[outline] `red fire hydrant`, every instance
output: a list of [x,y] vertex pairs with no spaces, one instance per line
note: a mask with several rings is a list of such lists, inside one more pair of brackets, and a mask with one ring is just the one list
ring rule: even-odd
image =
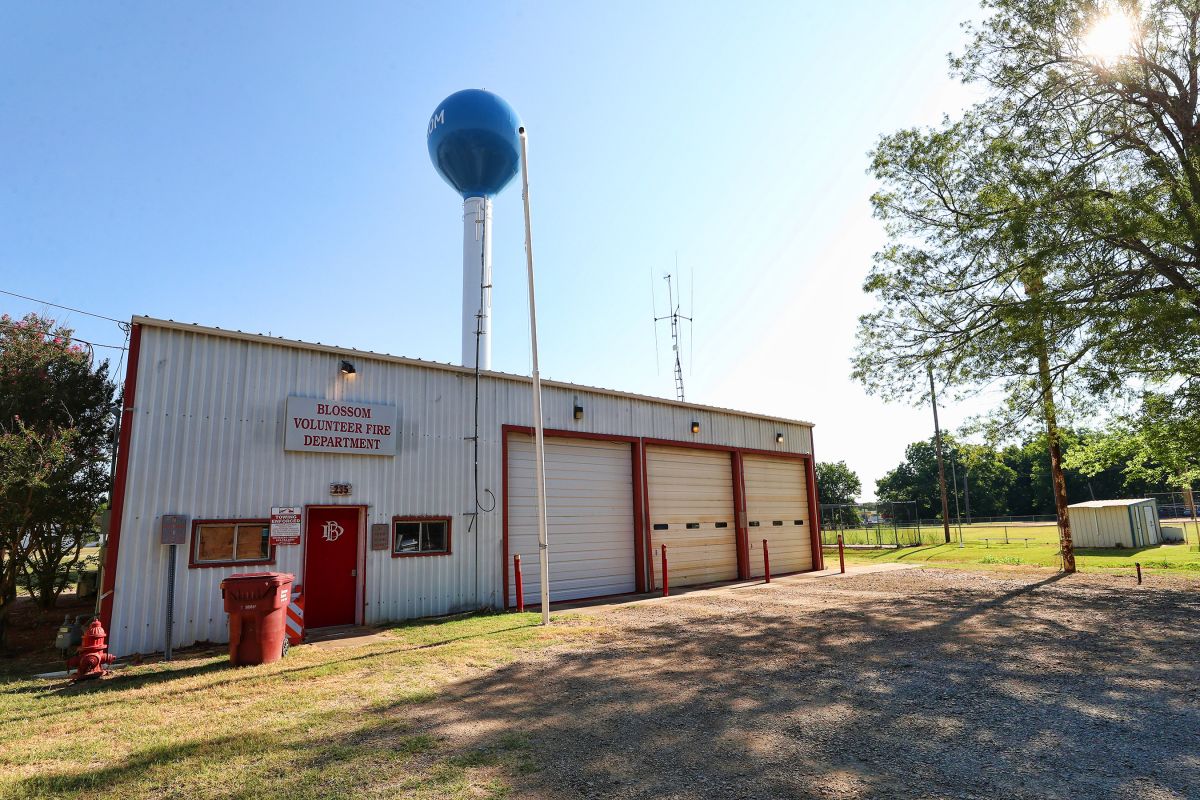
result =
[[82,637],[82,642],[75,655],[68,659],[67,664],[68,668],[77,668],[72,680],[77,681],[101,677],[105,671],[105,666],[116,660],[114,656],[106,652],[106,641],[107,635],[99,620],[95,618],[86,629]]

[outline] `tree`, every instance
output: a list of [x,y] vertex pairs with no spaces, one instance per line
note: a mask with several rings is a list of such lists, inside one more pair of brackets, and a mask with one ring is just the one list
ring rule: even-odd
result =
[[18,579],[22,577],[29,591],[43,606],[52,606],[79,560],[82,545],[108,486],[107,470],[114,419],[114,386],[107,376],[108,362],[93,366],[90,351],[72,339],[72,331],[32,313],[18,322],[7,316],[0,318],[0,464],[0,631],[3,635],[3,620],[16,593]]
[[[957,487],[950,485],[950,491],[959,493],[961,511],[966,518],[966,500],[969,493],[971,515],[982,517],[1004,516],[1009,513],[1007,503],[1011,485],[1016,479],[1016,474],[1002,459],[999,453],[985,445],[959,443],[951,434],[942,434],[948,483],[957,475]],[[941,518],[941,505],[935,442],[931,440],[915,442],[906,447],[904,462],[877,480],[876,493],[880,500],[893,502],[916,501],[917,513],[923,518]]]
[[963,443],[954,454],[957,459],[955,467],[963,496],[964,517],[969,520],[978,517],[998,517],[1012,514],[1007,502],[1011,486],[1017,479],[1017,475],[1003,460],[1000,453],[987,445]]
[[858,475],[846,465],[845,460],[836,462],[818,462],[815,466],[816,479],[819,502],[823,504],[854,504],[862,490],[861,481]]
[[[838,462],[817,462],[815,466],[818,500],[822,506],[849,506],[856,503],[862,489],[860,477],[842,461]],[[846,525],[858,525],[858,518],[854,508],[835,508],[827,521],[832,523]]]
[[1161,483],[1175,488],[1189,490],[1195,482],[1200,481],[1200,454],[1192,443],[1200,440],[1200,420],[1194,417],[1176,415],[1172,398],[1150,392],[1145,397],[1138,413],[1118,418],[1105,435],[1097,436],[1068,455],[1068,463],[1087,475],[1098,475],[1119,466],[1127,484]]
[[988,96],[959,120],[929,131],[902,131],[880,141],[871,166],[883,186],[873,200],[891,239],[866,284],[885,308],[863,319],[856,373],[872,387],[900,375],[895,391],[912,396],[914,387],[902,377],[931,365],[953,386],[969,388],[998,383],[1009,397],[996,429],[1015,431],[1017,423],[1034,417],[1045,429],[1066,570],[1073,568],[1059,417],[1090,401],[1124,394],[1139,384],[1173,386],[1176,398],[1191,398],[1190,414],[1200,419],[1200,348],[1200,76],[1200,4],[1179,0],[1109,12],[1129,31],[1129,46],[1099,54],[1089,34],[1106,10],[1095,0],[988,0],[989,15],[951,66],[959,78],[985,86]]
[[[876,497],[884,502],[915,502],[917,516],[924,519],[941,518],[941,503],[935,442],[932,436],[929,440],[914,442],[906,447],[904,461],[876,481]],[[952,434],[943,433],[943,448],[948,468],[958,445]]]

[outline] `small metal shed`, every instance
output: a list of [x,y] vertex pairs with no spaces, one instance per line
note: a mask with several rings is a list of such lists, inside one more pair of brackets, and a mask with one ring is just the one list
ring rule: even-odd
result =
[[1068,507],[1072,538],[1077,547],[1140,547],[1162,543],[1162,533],[1156,501],[1152,498],[1091,501],[1073,504]]

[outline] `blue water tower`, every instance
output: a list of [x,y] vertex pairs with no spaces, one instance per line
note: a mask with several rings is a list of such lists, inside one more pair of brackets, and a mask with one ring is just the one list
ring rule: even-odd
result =
[[491,369],[491,242],[492,198],[506,187],[520,169],[520,120],[514,109],[500,97],[485,90],[469,89],[454,93],[439,104],[430,119],[427,131],[428,152],[435,167],[444,180],[463,197],[463,245],[462,363],[467,366]]

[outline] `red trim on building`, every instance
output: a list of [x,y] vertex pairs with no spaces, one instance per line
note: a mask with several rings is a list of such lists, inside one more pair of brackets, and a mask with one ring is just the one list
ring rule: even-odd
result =
[[276,546],[269,544],[269,556],[265,559],[217,561],[196,561],[197,539],[197,533],[199,525],[247,525],[270,526],[270,519],[262,519],[248,518],[246,519],[197,519],[192,521],[189,543],[188,569],[244,567],[244,566],[269,565],[276,563],[277,553]]
[[[509,595],[509,490],[508,467],[508,441],[510,433],[518,433],[530,436],[534,436],[534,429],[530,426],[502,424],[502,549],[504,609],[510,608]],[[635,451],[640,440],[634,436],[600,434],[588,432],[553,429],[543,429],[544,438],[557,438],[593,440],[622,443],[630,443]],[[642,591],[645,584],[638,569],[638,548],[642,539],[646,538],[636,510],[638,503],[638,491],[636,485],[637,471],[631,455],[631,476],[635,483],[633,503],[634,507],[635,591]],[[575,602],[597,599],[596,596],[561,602]]]
[[643,442],[647,445],[654,445],[692,449],[710,450],[732,452],[739,450],[736,446],[713,444],[688,441],[661,439],[655,438],[645,438]]
[[737,556],[737,566],[739,579],[748,580],[750,576],[748,533],[746,526],[746,502],[743,457],[742,453],[736,450],[731,453],[731,466],[733,485],[733,494],[735,521],[735,536]]
[[[639,441],[638,437],[614,434],[605,434],[580,431],[553,429],[543,429],[543,437],[582,439],[586,439],[613,442],[628,442],[633,443]],[[530,436],[534,435],[534,427],[504,424],[501,431],[506,438],[508,433],[519,433]]]
[[140,359],[140,344],[142,325],[134,324],[131,329],[129,355],[124,386],[117,458],[112,495],[110,499],[110,530],[107,538],[99,614],[101,623],[111,638],[113,634],[112,618],[121,529],[123,520],[124,503],[129,465],[129,450],[135,413],[136,383]]
[[642,502],[641,511],[645,526],[644,549],[645,569],[646,573],[645,584],[647,591],[653,591],[654,587],[653,572],[653,538],[652,533],[648,484],[648,459],[644,438],[639,443],[641,462],[641,476]]
[[820,503],[817,488],[815,472],[815,448],[813,441],[811,428],[809,428],[810,444],[810,454],[807,460],[806,467],[808,482],[808,493],[810,517],[810,535],[812,552],[813,570],[824,570],[824,560],[821,539],[821,520]]
[[[449,516],[441,515],[413,516],[395,515],[391,518],[391,528],[389,537],[391,554],[392,558],[403,558],[445,556],[452,554],[452,521]],[[395,523],[400,522],[425,522],[428,521],[444,521],[446,525],[446,550],[403,553],[396,553],[395,548]]]
[[636,441],[631,444],[631,461],[633,497],[632,498],[634,525],[635,585],[635,591],[640,593],[646,591],[645,558],[644,560],[646,534],[643,513],[644,502],[643,498],[642,447],[640,442]]
[[509,606],[509,570],[508,566],[509,556],[508,540],[509,536],[509,478],[508,435],[511,427],[505,424],[502,428],[502,553],[501,561],[503,597],[501,607],[507,610]]
[[[651,515],[648,484],[648,445],[729,452],[731,456],[739,581],[749,579],[749,551],[742,456],[751,455],[806,461],[810,510],[810,536],[813,540],[813,570],[823,569],[819,536],[819,509],[815,504],[815,483],[812,456],[808,454],[696,442],[556,429],[543,429],[544,437],[632,443],[633,457],[635,545],[635,584],[638,592],[654,591],[652,537],[649,525]],[[504,608],[509,609],[509,522],[508,439],[510,432],[533,436],[533,426],[502,424],[502,556]],[[579,598],[570,602],[589,600],[597,598]]]

